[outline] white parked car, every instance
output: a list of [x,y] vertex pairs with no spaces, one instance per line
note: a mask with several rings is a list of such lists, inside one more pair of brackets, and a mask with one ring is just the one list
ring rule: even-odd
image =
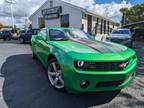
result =
[[112,33],[107,36],[106,40],[109,41],[122,44],[128,46],[128,47],[132,47],[133,45],[133,39],[132,34],[130,30],[131,29],[124,29],[126,28],[122,29],[113,30]]

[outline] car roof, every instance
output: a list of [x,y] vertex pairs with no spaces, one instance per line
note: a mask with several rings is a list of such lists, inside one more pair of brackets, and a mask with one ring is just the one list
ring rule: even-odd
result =
[[116,30],[131,30],[127,28],[121,28],[119,29],[113,29]]
[[80,29],[77,27],[48,27],[45,29],[49,29],[62,30],[69,30]]

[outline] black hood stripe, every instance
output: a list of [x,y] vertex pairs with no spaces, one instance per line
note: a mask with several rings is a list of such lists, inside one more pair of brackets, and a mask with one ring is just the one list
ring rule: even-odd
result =
[[[102,45],[102,43],[97,41],[98,42],[91,41],[93,40],[80,39],[76,39],[72,38],[74,39],[70,39],[71,41],[86,45],[87,46],[101,53],[110,53],[114,51],[119,52],[123,51],[122,50],[110,44],[111,45],[107,44],[105,46],[104,42]],[[109,47],[111,48],[108,48]]]

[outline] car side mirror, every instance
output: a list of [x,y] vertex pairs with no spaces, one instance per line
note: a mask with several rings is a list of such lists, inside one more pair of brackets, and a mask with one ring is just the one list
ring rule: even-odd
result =
[[41,35],[37,35],[36,38],[37,40],[41,40],[46,41],[46,37],[45,37]]

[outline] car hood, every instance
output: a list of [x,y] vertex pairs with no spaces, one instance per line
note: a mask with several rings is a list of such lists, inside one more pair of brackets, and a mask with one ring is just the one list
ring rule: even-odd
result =
[[[134,53],[133,51],[128,48],[124,46],[118,44],[107,42],[96,41],[84,40],[79,40],[73,41],[74,40],[70,40],[66,41],[51,41],[51,43],[50,44],[66,52],[67,54],[73,58],[80,60],[94,60],[95,57],[97,60],[101,60],[105,58],[106,56],[107,60],[112,60],[114,58],[124,59],[123,57],[124,55],[121,53],[123,53],[129,49],[129,51],[131,51],[131,54],[135,54]],[[127,54],[125,54],[125,56],[126,57]]]
[[127,34],[111,34],[107,37],[110,38],[122,39],[126,39],[131,38],[131,36]]

